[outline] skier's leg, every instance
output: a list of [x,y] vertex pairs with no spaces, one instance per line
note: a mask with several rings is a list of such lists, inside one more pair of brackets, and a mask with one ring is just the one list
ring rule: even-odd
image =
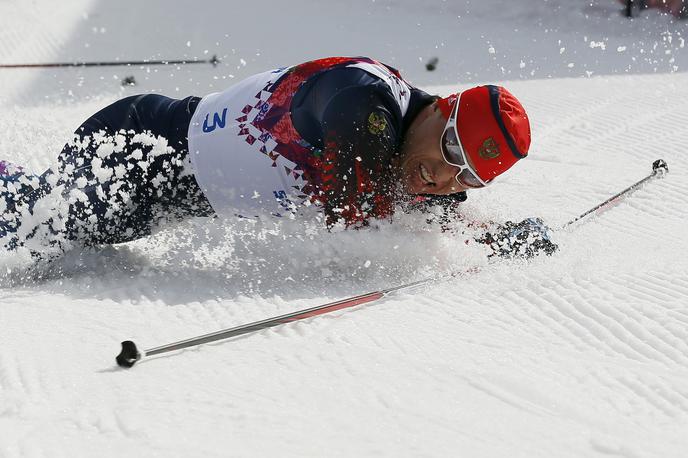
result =
[[192,216],[207,216],[213,213],[189,169],[186,131],[198,99],[194,98],[176,100],[156,95],[129,97],[115,103],[93,116],[78,129],[75,141],[65,146],[59,158],[59,185],[64,187],[64,193],[69,202],[69,210],[65,225],[67,238],[85,245],[126,242],[146,236],[164,220],[178,220]]
[[4,161],[0,161],[0,246],[9,249],[14,249],[21,245],[21,238],[18,234],[23,214],[30,213],[38,198],[49,190],[50,186],[42,177],[28,173],[23,168]]
[[214,213],[189,170],[187,132],[189,123],[199,99],[194,97],[178,100],[152,94],[125,98],[105,108],[85,121],[75,133],[74,139],[64,147],[58,158],[58,168],[46,172],[24,192],[16,193],[17,187],[9,178],[3,180],[14,193],[4,200],[14,211],[20,200],[29,202],[21,205],[22,215],[13,219],[15,233],[21,222],[20,236],[14,246],[25,244],[34,252],[51,251],[49,257],[73,244],[85,246],[131,241],[147,235],[164,220],[178,220],[193,216],[207,216]]

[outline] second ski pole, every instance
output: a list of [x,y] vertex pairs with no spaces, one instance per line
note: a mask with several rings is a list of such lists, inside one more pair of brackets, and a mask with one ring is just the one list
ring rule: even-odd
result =
[[652,163],[652,173],[646,177],[618,193],[566,223],[561,228],[565,228],[573,224],[594,212],[600,210],[607,208],[612,203],[619,198],[632,192],[648,181],[656,177],[661,177],[668,173],[668,165],[664,160],[658,159]]

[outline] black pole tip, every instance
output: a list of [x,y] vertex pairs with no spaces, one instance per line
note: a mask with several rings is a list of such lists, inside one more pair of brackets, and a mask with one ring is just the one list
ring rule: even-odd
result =
[[668,166],[666,162],[662,159],[657,159],[659,160],[654,161],[652,165],[653,172],[663,174],[668,173]]
[[120,353],[116,358],[116,361],[119,366],[125,368],[129,368],[133,366],[137,361],[141,359],[141,355],[133,341],[124,341],[121,343],[122,349]]
[[217,57],[217,55],[213,55],[209,62],[215,67],[220,63],[220,61]]

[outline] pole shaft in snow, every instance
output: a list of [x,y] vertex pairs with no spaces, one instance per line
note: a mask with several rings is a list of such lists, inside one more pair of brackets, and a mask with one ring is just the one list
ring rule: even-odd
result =
[[208,64],[209,63],[215,66],[220,62],[215,55],[211,59],[199,60],[188,59],[180,60],[152,60],[130,61],[107,61],[85,62],[70,62],[48,63],[18,64],[0,64],[0,69],[54,68],[75,67],[94,67],[117,66],[140,66],[163,65]]
[[662,176],[668,172],[668,167],[665,161],[660,158],[653,163],[653,170],[651,174],[620,192],[582,214],[562,226],[562,228],[568,227],[578,221],[592,213],[600,209],[602,209],[608,206],[619,198],[637,189],[648,181],[658,176]]
[[150,349],[145,351],[145,356],[150,356],[158,354],[216,341],[249,333],[319,315],[370,302],[383,297],[384,293],[380,292],[374,292],[345,299],[283,315],[230,328]]
[[149,349],[142,353],[138,351],[136,345],[131,341],[122,342],[122,352],[115,358],[120,367],[130,367],[144,357],[173,351],[189,347],[225,339],[304,319],[371,302],[379,299],[391,293],[428,283],[436,278],[427,278],[388,289],[363,294],[274,317],[234,327]]

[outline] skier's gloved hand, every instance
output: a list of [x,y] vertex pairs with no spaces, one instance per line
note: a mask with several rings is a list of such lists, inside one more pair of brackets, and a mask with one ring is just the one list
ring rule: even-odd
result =
[[498,226],[494,232],[486,232],[482,238],[476,240],[479,242],[489,245],[493,252],[489,257],[496,256],[507,258],[521,258],[530,259],[543,253],[551,256],[559,247],[551,241],[550,230],[540,218],[528,218],[518,223],[509,221]]

